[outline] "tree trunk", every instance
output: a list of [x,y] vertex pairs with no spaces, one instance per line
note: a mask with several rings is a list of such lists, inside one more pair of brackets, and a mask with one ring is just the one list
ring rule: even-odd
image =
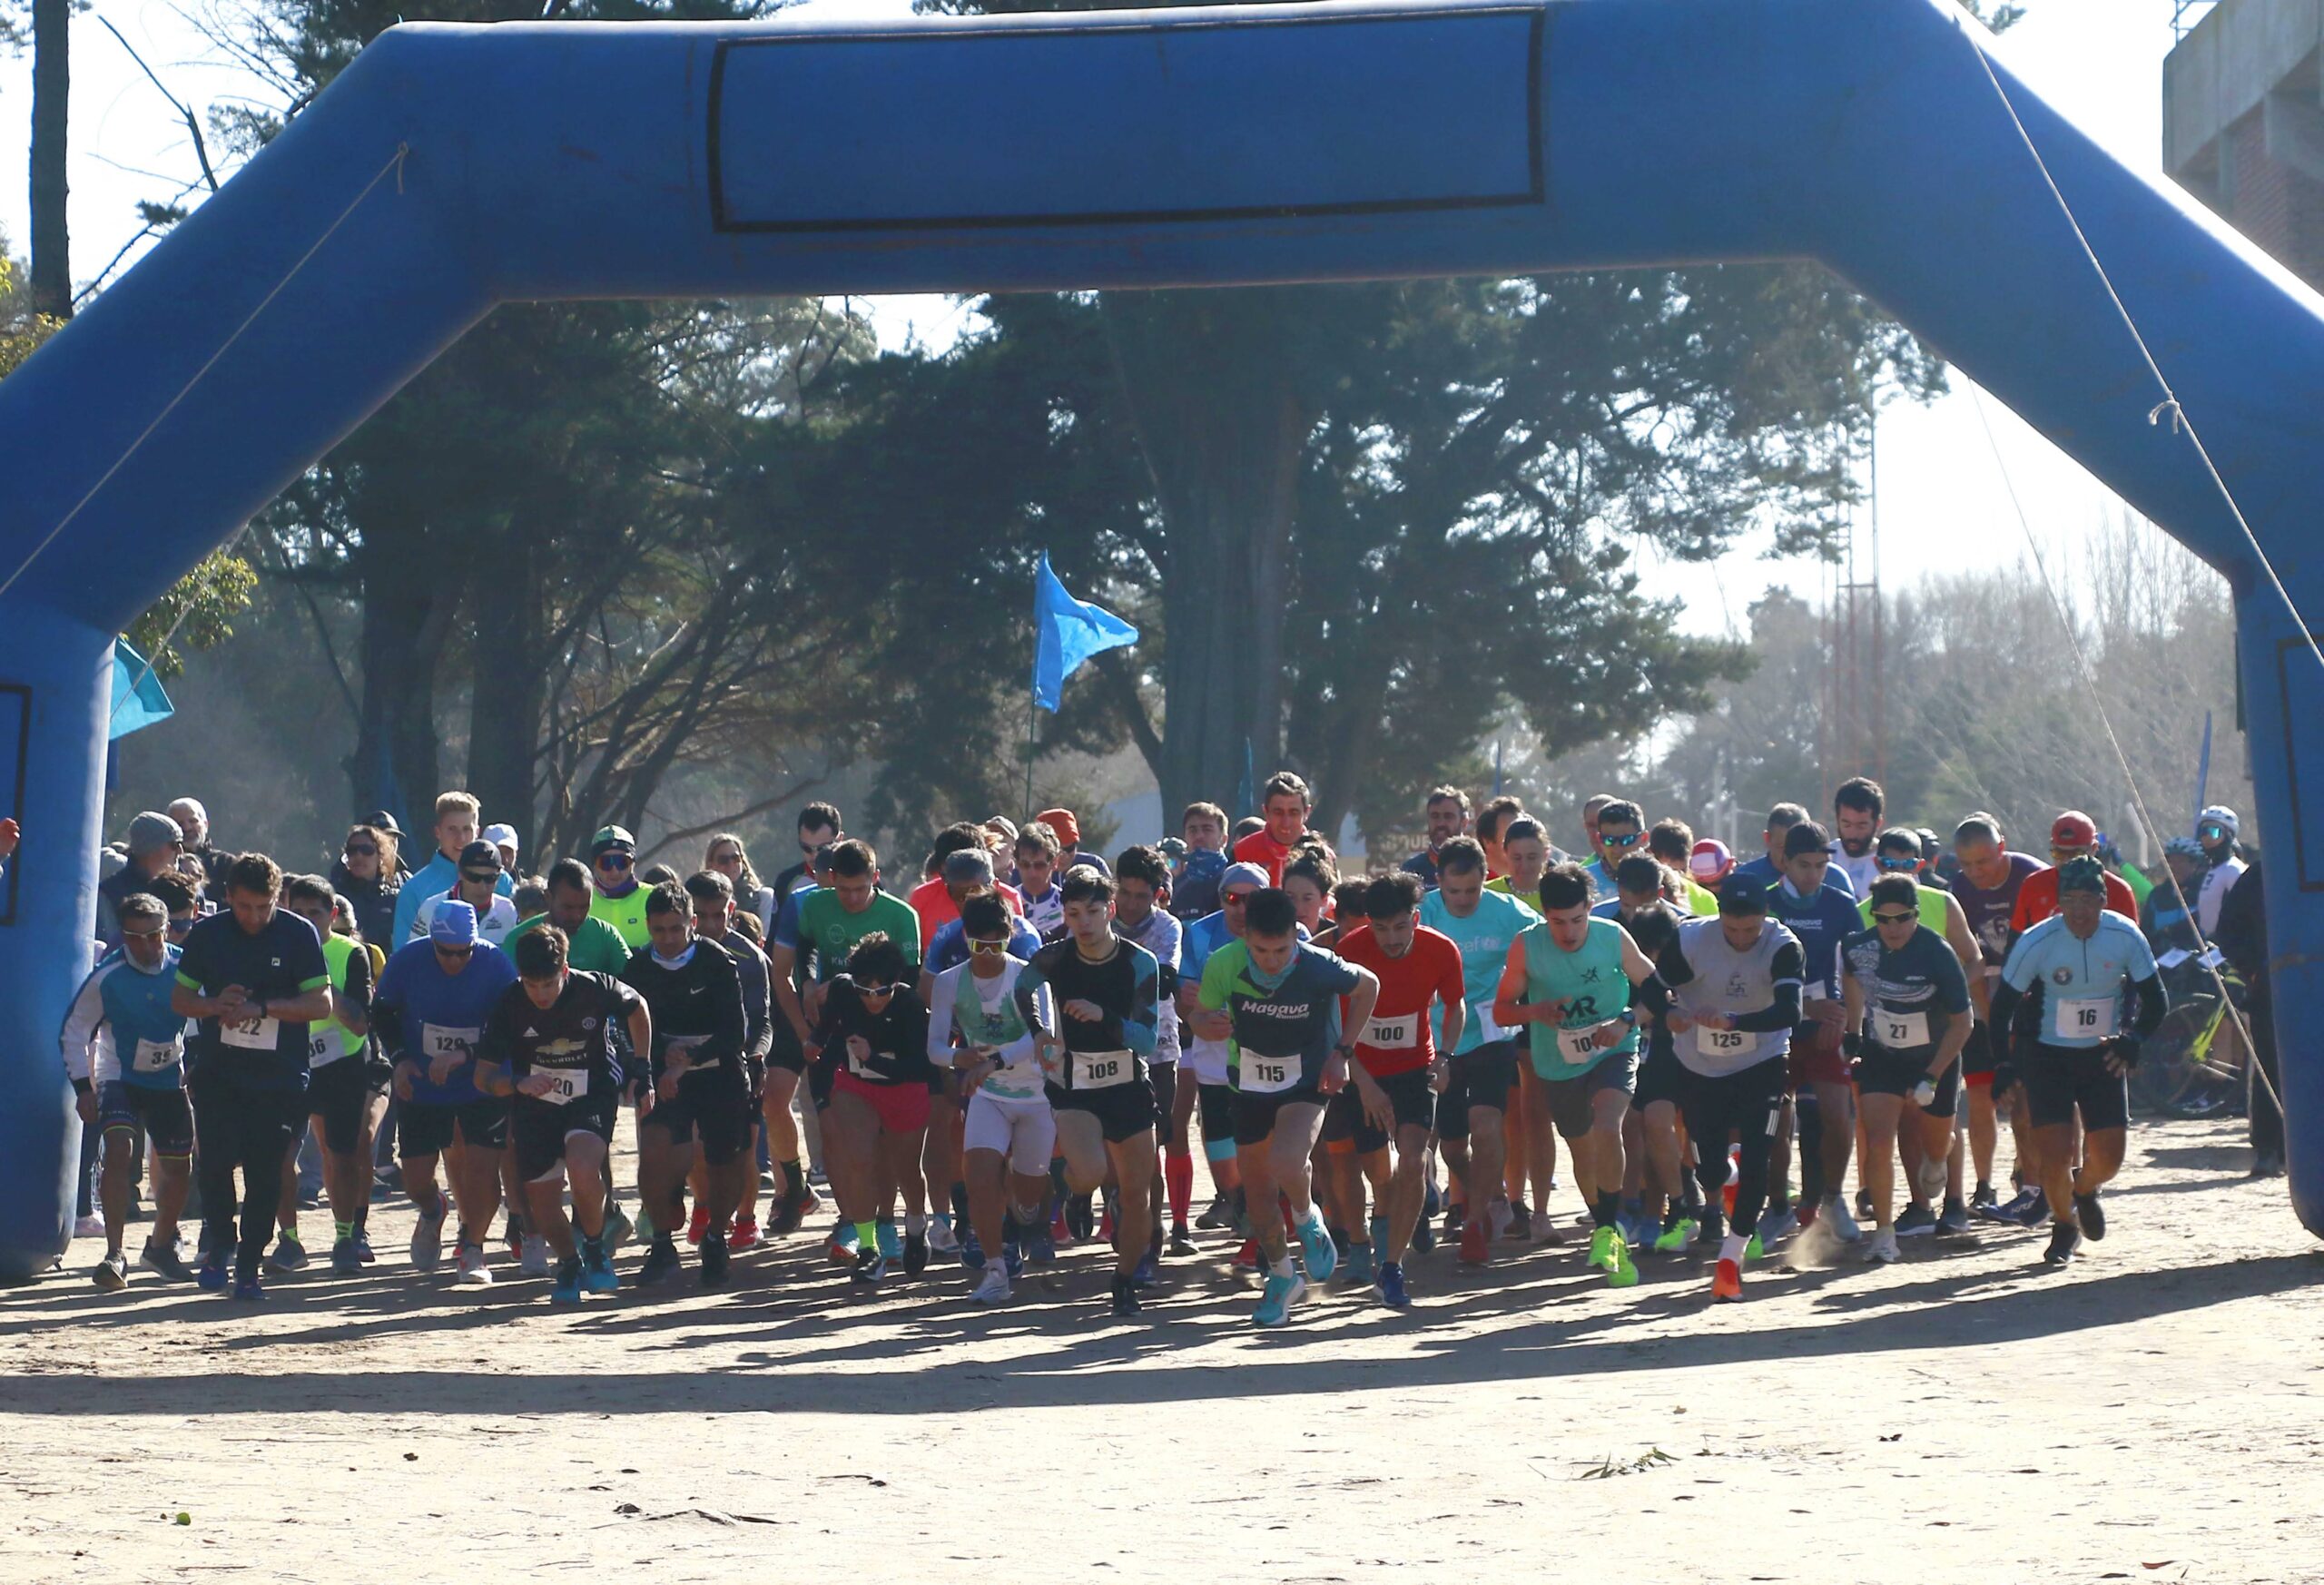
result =
[[470,602],[478,617],[475,630],[468,787],[482,802],[487,822],[510,823],[518,833],[520,856],[529,863],[536,852],[535,783],[547,671],[556,658],[543,653],[535,537],[547,528],[520,517],[496,543],[487,587],[480,580]]
[[1297,310],[1279,290],[1107,294],[1102,302],[1123,388],[1154,481],[1168,541],[1168,571],[1164,588],[1164,718],[1157,774],[1166,817],[1197,798],[1229,804],[1242,778],[1246,741],[1256,775],[1262,780],[1280,763],[1283,704],[1282,640],[1297,473],[1311,413],[1286,378],[1285,319]]
[[71,0],[32,0],[34,52],[30,159],[30,287],[34,310],[61,319],[73,312],[67,215],[67,109],[69,95],[69,32]]
[[[444,789],[432,709],[437,667],[443,640],[458,603],[457,593],[440,593],[428,583],[425,556],[384,556],[365,552],[359,559],[363,593],[362,659],[363,688],[362,711],[351,776],[354,813],[385,806],[405,827],[415,868],[428,856],[435,796]],[[420,537],[397,537],[406,546],[425,545]]]

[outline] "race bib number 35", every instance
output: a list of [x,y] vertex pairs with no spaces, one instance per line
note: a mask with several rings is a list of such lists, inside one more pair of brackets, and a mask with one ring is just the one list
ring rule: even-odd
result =
[[1090,1052],[1074,1052],[1070,1054],[1072,1066],[1071,1088],[1078,1090],[1108,1088],[1128,1082],[1134,1078],[1135,1060],[1132,1053],[1126,1050]]
[[181,1061],[181,1048],[177,1041],[159,1041],[148,1039],[138,1039],[132,1064],[134,1071],[148,1074],[166,1071]]
[[1263,1094],[1277,1093],[1296,1087],[1302,1075],[1299,1058],[1269,1056],[1245,1049],[1241,1054],[1238,1088],[1245,1092]]

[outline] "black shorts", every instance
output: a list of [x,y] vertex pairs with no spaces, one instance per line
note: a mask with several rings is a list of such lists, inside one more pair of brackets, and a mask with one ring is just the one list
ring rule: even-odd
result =
[[[1859,1093],[1908,1097],[1927,1076],[1928,1048],[1897,1052],[1867,1041],[1855,1065],[1855,1078]],[[1962,1084],[1962,1062],[1956,1058],[1937,1080],[1935,1099],[1923,1110],[1931,1116],[1950,1117],[1955,1115]]]
[[307,1097],[308,1113],[322,1120],[325,1147],[331,1153],[343,1156],[354,1153],[359,1143],[362,1125],[371,1099],[379,1090],[361,1055],[344,1057],[310,1070]]
[[1436,1106],[1436,1126],[1440,1138],[1460,1141],[1469,1137],[1471,1110],[1481,1108],[1506,1113],[1511,1092],[1517,1083],[1518,1046],[1512,1039],[1485,1042],[1451,1059],[1451,1082]]
[[807,1065],[804,1051],[788,1019],[778,1009],[773,1016],[771,1047],[764,1060],[767,1068],[778,1068],[796,1074],[806,1072]]
[[1981,1017],[1973,1026],[1960,1058],[1964,1081],[1968,1084],[1992,1083],[1998,1062],[1992,1031],[1987,1022]]
[[520,1095],[512,1103],[510,1137],[519,1181],[528,1183],[547,1179],[561,1167],[568,1137],[576,1134],[592,1134],[609,1147],[621,1097],[611,1089],[580,1098],[569,1104],[556,1104]]
[[1155,1126],[1166,1140],[1173,1132],[1177,1086],[1177,1062],[1172,1061],[1149,1065],[1149,1077],[1155,1098]]
[[656,1127],[677,1144],[697,1143],[707,1166],[723,1166],[748,1148],[753,1111],[740,1067],[723,1061],[717,1068],[688,1071],[680,1078],[675,1097],[664,1100],[659,1095],[641,1127]]
[[1657,1104],[1679,1104],[1684,1092],[1685,1069],[1678,1058],[1668,1033],[1658,1030],[1649,1041],[1646,1055],[1639,1068],[1632,1104],[1640,1108]]
[[1630,1051],[1610,1053],[1580,1076],[1561,1079],[1541,1079],[1553,1125],[1561,1137],[1571,1141],[1589,1134],[1594,1123],[1594,1099],[1599,1093],[1616,1089],[1628,1096],[1635,1091],[1640,1061],[1636,1048]]
[[2084,1129],[2124,1128],[2128,1122],[2127,1078],[2106,1071],[2103,1049],[2083,1050],[2059,1048],[2043,1043],[2034,1047],[2029,1058],[2020,1065],[2017,1075],[2024,1086],[2031,1121],[2036,1127],[2069,1124],[2078,1108]]
[[1052,1109],[1059,1113],[1082,1112],[1097,1117],[1108,1143],[1121,1143],[1155,1128],[1157,1110],[1154,1087],[1141,1062],[1140,1070],[1132,1080],[1095,1089],[1071,1090],[1050,1088]]
[[1201,1134],[1206,1146],[1220,1143],[1234,1144],[1236,1128],[1236,1093],[1229,1084],[1201,1083],[1196,1089]]
[[143,1130],[152,1150],[158,1156],[182,1157],[191,1154],[194,1135],[192,1114],[183,1088],[132,1085],[121,1080],[108,1080],[99,1088],[97,1126],[102,1132],[115,1129]]
[[508,1101],[488,1098],[467,1103],[450,1104],[404,1102],[399,1107],[398,1147],[401,1160],[438,1155],[452,1144],[455,1135],[469,1146],[496,1150],[505,1147],[507,1140]]
[[[1387,1147],[1392,1137],[1364,1113],[1357,1084],[1352,1078],[1348,1085],[1328,1102],[1321,1137],[1326,1145],[1353,1140],[1355,1154],[1366,1156]],[[1374,1079],[1391,1102],[1396,1130],[1411,1126],[1432,1130],[1436,1118],[1437,1097],[1430,1083],[1430,1068],[1423,1067]]]
[[1239,1148],[1265,1144],[1274,1130],[1278,1111],[1286,1107],[1302,1103],[1322,1108],[1326,1099],[1315,1088],[1304,1085],[1280,1092],[1267,1093],[1235,1091],[1234,1137]]
[[1682,1067],[1681,1108],[1689,1137],[1703,1162],[1725,1157],[1731,1135],[1756,1133],[1768,1139],[1776,1137],[1783,1107],[1791,1090],[1787,1055],[1777,1054],[1734,1073],[1713,1078]]

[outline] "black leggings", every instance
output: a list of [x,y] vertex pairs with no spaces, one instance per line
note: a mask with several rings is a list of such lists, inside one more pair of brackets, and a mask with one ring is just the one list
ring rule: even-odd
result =
[[233,1172],[240,1166],[244,1189],[235,1265],[238,1276],[254,1277],[276,1223],[286,1151],[303,1118],[305,1097],[294,1091],[261,1086],[252,1077],[212,1061],[197,1064],[187,1084],[195,1116],[198,1167],[202,1198],[205,1247],[218,1255],[234,1242],[237,1203]]
[[1699,1156],[1696,1172],[1707,1202],[1715,1207],[1727,1179],[1728,1135],[1734,1132],[1740,1145],[1738,1177],[1731,1228],[1747,1236],[1756,1226],[1768,1196],[1769,1147],[1779,1123],[1780,1108],[1787,1084],[1787,1059],[1780,1054],[1732,1075],[1712,1078],[1687,1071],[1680,1102],[1689,1134]]

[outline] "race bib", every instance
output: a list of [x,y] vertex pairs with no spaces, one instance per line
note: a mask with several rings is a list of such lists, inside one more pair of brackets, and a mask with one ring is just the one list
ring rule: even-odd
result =
[[895,1054],[873,1049],[866,1058],[859,1058],[851,1048],[848,1054],[848,1070],[858,1078],[879,1083],[891,1082],[888,1076],[872,1064],[875,1062],[893,1062]]
[[536,1067],[532,1072],[547,1076],[551,1080],[551,1087],[547,1093],[536,1098],[557,1105],[567,1105],[586,1096],[590,1088],[590,1069],[586,1067],[572,1068],[550,1068]]
[[432,1063],[436,1058],[446,1056],[466,1058],[480,1038],[480,1029],[470,1027],[449,1027],[423,1022],[419,1060]]
[[1695,1028],[1696,1043],[1699,1052],[1706,1057],[1723,1058],[1738,1055],[1747,1050],[1753,1038],[1745,1031],[1731,1029],[1716,1029],[1699,1023]]
[[277,1049],[280,1021],[272,1017],[268,1018],[221,1022],[220,1039],[222,1045],[240,1048],[271,1052]]
[[1879,1044],[1890,1049],[1908,1049],[1925,1046],[1931,1043],[1927,1014],[1921,1010],[1902,1011],[1883,1008],[1875,1009],[1873,1020],[1874,1033]]
[[1569,1064],[1580,1064],[1590,1061],[1600,1053],[1597,1041],[1597,1025],[1577,1029],[1560,1028],[1556,1032],[1558,1050]]
[[2053,1004],[2053,1032],[2056,1038],[2067,1039],[2105,1039],[2113,1038],[2118,1031],[2118,998],[2108,997],[2096,999],[2060,999]]
[[1278,1057],[1256,1053],[1246,1048],[1240,1053],[1238,1088],[1243,1092],[1264,1094],[1278,1093],[1297,1087],[1302,1074],[1301,1060],[1295,1056]]
[[165,1071],[178,1065],[182,1058],[182,1048],[177,1040],[161,1041],[141,1039],[136,1043],[133,1058],[133,1071],[150,1074]]
[[335,1020],[317,1020],[309,1026],[309,1055],[310,1069],[320,1068],[345,1054],[338,1037],[338,1027]]
[[1129,1082],[1135,1076],[1135,1058],[1128,1050],[1094,1052],[1071,1051],[1071,1089],[1078,1090],[1108,1088]]
[[1420,1014],[1412,1013],[1392,1018],[1374,1017],[1368,1020],[1363,1039],[1364,1044],[1378,1049],[1397,1049],[1413,1048],[1417,1044]]

